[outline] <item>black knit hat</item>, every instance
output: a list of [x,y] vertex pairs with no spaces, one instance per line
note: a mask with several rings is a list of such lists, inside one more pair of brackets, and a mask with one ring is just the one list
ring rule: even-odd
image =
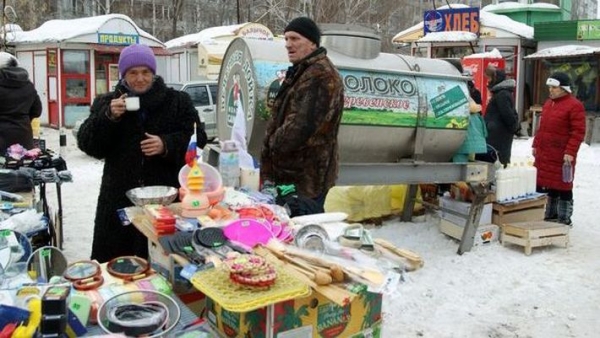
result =
[[559,87],[563,88],[567,92],[571,93],[570,82],[570,78],[566,73],[560,72],[555,72],[548,78],[546,84],[549,86]]
[[289,31],[293,31],[303,36],[309,40],[313,42],[319,47],[320,45],[321,34],[320,30],[316,24],[313,20],[307,17],[299,17],[294,19],[288,24],[284,30],[284,33]]

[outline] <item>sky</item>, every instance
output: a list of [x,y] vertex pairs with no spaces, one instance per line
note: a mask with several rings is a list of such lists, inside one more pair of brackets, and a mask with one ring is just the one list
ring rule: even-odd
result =
[[[600,189],[600,143],[590,146],[583,144],[580,149],[575,175],[573,228],[570,232],[570,244],[568,248],[558,247],[535,248],[530,256],[525,256],[521,247],[509,245],[504,247],[498,242],[478,247],[462,255],[457,254],[458,242],[439,232],[439,219],[432,213],[411,222],[401,222],[395,216],[371,233],[376,238],[386,238],[399,247],[415,251],[425,259],[424,268],[404,274],[405,279],[395,291],[384,296],[383,337],[484,338],[535,338],[596,337],[600,327],[600,282],[599,246],[600,230],[597,220],[597,193]],[[63,183],[64,226],[65,240],[64,251],[70,262],[89,258],[95,209],[103,163],[85,155],[77,149],[73,137],[68,135],[66,151],[63,152],[73,176],[73,183]],[[530,153],[532,138],[515,140],[513,147],[513,158],[526,158]],[[44,128],[44,134],[50,148],[58,149],[58,131]]]

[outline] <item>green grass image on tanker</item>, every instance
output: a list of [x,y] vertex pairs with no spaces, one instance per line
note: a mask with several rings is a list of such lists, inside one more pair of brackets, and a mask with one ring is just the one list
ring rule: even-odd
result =
[[[388,111],[361,109],[353,108],[355,109],[345,109],[342,118],[342,124],[355,125],[391,126],[400,127],[415,127],[417,119],[415,113],[408,113]],[[466,129],[468,124],[468,117],[458,117],[445,115],[441,117],[429,116],[426,117],[425,126],[432,129]]]

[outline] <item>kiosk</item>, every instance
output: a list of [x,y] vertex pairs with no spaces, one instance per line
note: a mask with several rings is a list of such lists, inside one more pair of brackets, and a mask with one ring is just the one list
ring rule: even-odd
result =
[[118,61],[120,51],[128,45],[140,43],[150,46],[157,56],[157,73],[164,74],[166,70],[164,56],[168,54],[162,43],[156,38],[142,30],[127,16],[119,14],[111,14],[99,16],[68,20],[51,20],[30,31],[16,31],[7,38],[8,45],[13,45],[22,68],[27,69],[41,99],[43,108],[40,120],[42,124],[58,128],[74,126],[77,120],[87,117],[91,103],[96,96],[111,90],[119,80]]

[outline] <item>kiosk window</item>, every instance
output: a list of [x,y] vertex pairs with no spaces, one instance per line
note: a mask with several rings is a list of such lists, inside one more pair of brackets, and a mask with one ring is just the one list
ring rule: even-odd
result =
[[581,57],[579,58],[567,58],[547,59],[539,61],[540,65],[538,73],[536,103],[543,104],[548,97],[548,89],[546,85],[546,79],[553,73],[559,71],[568,74],[571,80],[571,86],[572,94],[575,96],[584,104],[586,111],[600,111],[598,103],[598,59],[595,57]]
[[70,99],[77,98],[87,98],[88,88],[86,79],[76,79],[72,78],[70,79],[66,79],[66,97]]
[[89,68],[90,70],[89,61],[89,51],[68,50],[64,50],[63,53],[63,69],[64,73],[73,74],[89,74]]
[[471,55],[473,52],[470,46],[440,46],[438,47],[432,47],[432,58],[459,58],[465,56]]

